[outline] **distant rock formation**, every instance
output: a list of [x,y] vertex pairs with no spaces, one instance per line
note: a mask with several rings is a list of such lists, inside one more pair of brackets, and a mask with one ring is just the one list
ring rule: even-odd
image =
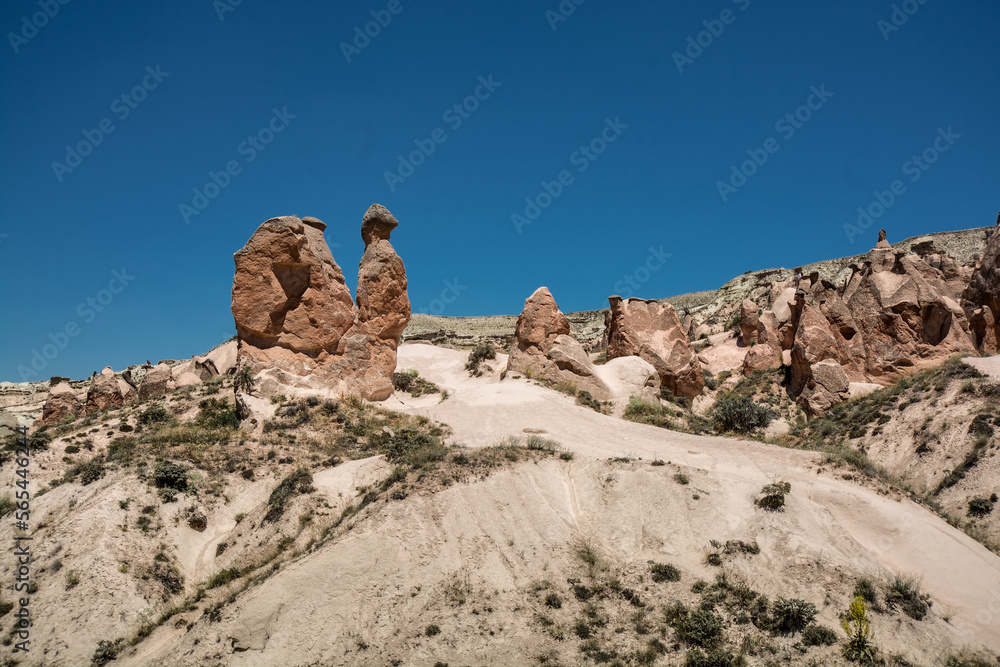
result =
[[41,417],[32,423],[31,430],[36,431],[42,428],[58,426],[71,417],[76,418],[84,411],[84,404],[78,400],[75,390],[64,380],[51,388],[44,404]]
[[533,378],[546,380],[554,384],[571,383],[580,391],[587,391],[597,400],[608,400],[611,396],[610,388],[596,375],[594,368],[582,346],[571,334],[568,320],[558,307],[547,287],[540,287],[526,301],[515,327],[514,339],[506,370],[522,373]]
[[143,401],[155,397],[164,395],[174,388],[171,366],[161,363],[147,370],[138,388],[138,400]]
[[750,299],[745,299],[742,303],[740,309],[740,337],[741,343],[745,346],[755,345],[759,339],[759,334],[758,330],[760,319],[760,313],[759,308],[756,302]]
[[289,216],[270,219],[259,227],[244,247],[234,255],[235,267],[232,307],[239,343],[239,365],[250,365],[255,372],[274,371],[269,376],[276,385],[327,390],[342,394],[357,394],[369,400],[382,400],[393,394],[392,379],[399,339],[411,316],[404,265],[389,242],[389,235],[399,222],[383,207],[375,203],[364,216],[361,231],[366,247],[360,263],[356,305],[322,234],[326,225],[318,219]]
[[975,339],[976,345],[985,352],[996,353],[1000,344],[1000,323],[997,319],[1000,314],[1000,232],[999,226],[991,233],[982,256],[974,270],[962,295],[962,304],[970,322],[970,327]]
[[[863,266],[853,268],[851,275],[839,288],[815,275],[801,281],[793,308],[793,341],[791,353],[792,390],[810,414],[818,414],[848,396],[843,381],[889,384],[919,366],[942,360],[956,353],[972,353],[976,348],[965,313],[959,305],[958,285],[950,261],[934,254],[936,268],[918,255],[894,250],[880,232],[879,243],[868,254]],[[831,364],[836,364],[843,374],[833,372]]]
[[704,388],[704,375],[692,345],[673,306],[669,304],[635,298],[624,300],[618,296],[613,296],[609,298],[610,310],[607,320],[607,360],[628,356],[638,356],[652,365],[658,373],[662,386],[666,387],[676,396],[693,398],[701,394]]
[[84,411],[88,414],[105,410],[122,405],[126,401],[115,373],[110,367],[105,367],[100,374],[94,376],[88,392]]

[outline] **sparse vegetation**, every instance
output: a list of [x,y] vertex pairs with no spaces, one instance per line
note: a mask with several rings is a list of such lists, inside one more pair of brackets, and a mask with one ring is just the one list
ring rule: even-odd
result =
[[731,397],[727,396],[716,401],[711,413],[717,431],[721,433],[730,433],[748,434],[767,427],[776,416],[772,410],[755,402],[750,397]]
[[777,511],[782,510],[785,504],[785,497],[791,490],[791,484],[787,482],[776,482],[763,487],[755,502],[758,507],[770,511]]
[[393,385],[395,390],[407,393],[414,397],[418,397],[422,395],[440,393],[441,389],[433,383],[419,376],[418,370],[407,370],[393,373]]
[[844,657],[853,662],[858,662],[864,665],[873,665],[878,663],[878,652],[874,643],[866,604],[863,598],[857,595],[852,602],[842,622],[842,627],[848,638],[843,651]]
[[650,566],[651,576],[652,580],[657,583],[668,582],[676,582],[681,580],[681,573],[675,566],[668,564],[652,563]]
[[465,366],[470,375],[478,377],[482,374],[480,367],[483,361],[496,359],[496,351],[494,345],[488,341],[482,341],[476,345],[470,353],[469,357]]
[[989,514],[993,509],[993,505],[988,498],[977,497],[969,500],[968,503],[968,516],[983,517]]

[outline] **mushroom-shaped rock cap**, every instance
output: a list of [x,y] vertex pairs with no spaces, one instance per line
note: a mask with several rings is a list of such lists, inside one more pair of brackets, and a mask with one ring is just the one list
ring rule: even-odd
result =
[[392,231],[398,224],[397,219],[383,206],[379,204],[373,204],[364,215],[361,228],[361,234],[366,247],[376,240],[388,240]]
[[327,225],[318,219],[310,216],[306,216],[301,219],[303,223],[310,226],[320,230],[320,231],[324,231]]

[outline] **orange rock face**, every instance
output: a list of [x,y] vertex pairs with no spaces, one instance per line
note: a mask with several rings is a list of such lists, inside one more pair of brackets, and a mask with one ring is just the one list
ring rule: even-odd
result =
[[31,428],[32,432],[45,427],[59,426],[69,417],[78,417],[83,411],[85,405],[77,399],[75,391],[65,382],[61,382],[51,389],[44,405],[41,417],[32,424]]
[[580,391],[588,391],[595,399],[604,400],[610,398],[610,390],[605,383],[596,376],[593,366],[582,346],[571,334],[569,322],[560,310],[548,289],[542,286],[526,300],[524,308],[516,323],[514,339],[506,370],[522,373],[557,384],[572,383]]
[[280,381],[295,386],[329,390],[343,394],[356,394],[370,400],[382,400],[391,395],[399,339],[411,316],[404,265],[389,242],[389,235],[399,222],[383,207],[376,204],[364,215],[361,234],[367,245],[360,263],[356,305],[323,236],[325,224],[314,218],[281,217],[264,222],[244,247],[234,255],[235,267],[232,308],[239,341],[239,362],[258,372],[274,368]]
[[996,319],[1000,314],[1000,232],[1000,218],[998,218],[998,227],[994,228],[982,257],[972,274],[962,296],[962,304],[971,322],[977,345],[986,352],[996,353],[1000,341],[1000,323]]
[[617,296],[609,297],[610,314],[607,320],[608,360],[626,356],[638,356],[654,366],[661,380],[661,385],[667,387],[675,396],[692,397],[700,395],[704,388],[704,375],[693,348],[672,305],[634,298],[624,300]]

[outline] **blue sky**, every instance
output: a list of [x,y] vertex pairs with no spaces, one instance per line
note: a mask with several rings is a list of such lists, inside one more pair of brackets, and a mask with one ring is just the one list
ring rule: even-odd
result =
[[[46,379],[51,375],[82,377],[103,367],[199,354],[234,334],[230,307],[233,255],[267,217],[290,214],[316,216],[329,224],[326,236],[352,287],[361,253],[360,220],[370,203],[381,202],[401,221],[391,240],[406,263],[413,311],[455,315],[516,313],[539,285],[548,285],[564,311],[601,308],[612,293],[654,298],[716,287],[746,270],[798,264],[866,251],[883,225],[892,241],[927,232],[991,225],[1000,206],[1000,5],[991,1],[780,3],[744,0],[614,3],[598,0],[481,3],[408,0],[338,3],[188,0],[166,3],[9,0],[0,8],[2,98],[0,120],[0,264],[3,268],[0,379]],[[852,236],[859,206],[882,214],[869,229]],[[933,164],[910,162],[926,152]]]

